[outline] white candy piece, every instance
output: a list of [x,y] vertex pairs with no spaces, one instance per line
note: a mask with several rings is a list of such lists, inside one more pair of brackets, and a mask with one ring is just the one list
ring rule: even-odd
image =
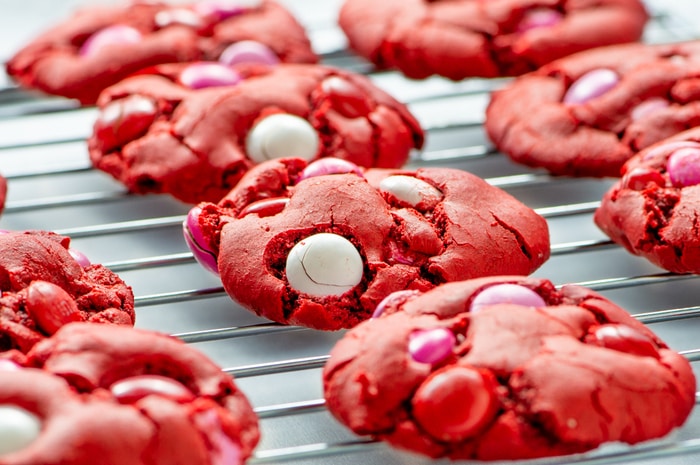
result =
[[30,444],[39,436],[41,428],[41,420],[35,415],[19,407],[7,405],[0,405],[0,456],[21,450]]
[[441,191],[426,182],[411,176],[401,175],[395,175],[384,178],[379,185],[380,190],[384,192],[392,195],[399,200],[408,204],[414,207],[422,203],[432,207],[442,199],[443,195]]
[[350,241],[339,235],[328,233],[320,233],[308,237],[299,242],[291,249],[286,262],[286,273],[289,284],[297,291],[319,297],[328,296],[339,296],[359,284],[363,276],[363,261],[358,251]]
[[262,120],[253,127],[246,139],[246,149],[248,157],[257,164],[268,160],[285,157],[298,157],[308,161],[313,159],[317,154],[320,142],[319,136],[313,127],[303,118],[289,114],[274,114]]

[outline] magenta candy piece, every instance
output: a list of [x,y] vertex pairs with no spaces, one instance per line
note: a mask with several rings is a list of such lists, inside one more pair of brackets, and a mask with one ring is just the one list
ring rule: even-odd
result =
[[198,218],[202,211],[200,207],[194,207],[188,213],[187,217],[183,223],[183,233],[186,244],[192,252],[195,259],[202,267],[211,272],[218,275],[217,259],[213,251],[208,246],[198,222]]
[[521,33],[526,32],[533,29],[545,27],[551,27],[557,25],[562,21],[564,16],[561,12],[547,8],[535,8],[527,12],[517,27],[517,31]]
[[0,371],[15,371],[20,369],[22,367],[16,363],[11,360],[7,359],[0,359]]
[[666,169],[673,185],[679,187],[686,187],[700,184],[700,149],[687,147],[675,150],[668,158]]
[[530,307],[545,307],[546,303],[539,294],[528,288],[517,284],[496,284],[488,287],[475,296],[472,301],[470,311],[477,312],[486,306],[500,304],[512,304]]
[[201,433],[208,438],[207,442],[211,447],[210,455],[211,461],[211,465],[233,465],[242,463],[242,453],[240,447],[229,438],[224,432],[218,416],[216,412],[212,410],[207,410],[195,413],[194,420],[195,424]]
[[141,32],[131,26],[123,25],[114,25],[105,28],[97,32],[88,38],[80,48],[79,53],[82,56],[88,56],[96,54],[105,46],[114,45],[134,44],[142,41],[142,36]]
[[657,111],[668,107],[670,104],[667,99],[662,98],[651,98],[644,101],[632,109],[630,116],[632,121],[637,121],[650,115]]
[[408,350],[412,358],[419,363],[434,364],[443,360],[451,354],[456,344],[456,339],[453,333],[449,330],[445,328],[436,328],[434,329],[414,331],[409,338]]
[[268,65],[276,65],[281,61],[269,46],[256,41],[250,40],[245,40],[231,44],[224,50],[220,56],[219,61],[227,66],[248,63],[258,63]]
[[110,391],[120,403],[128,404],[133,403],[149,395],[157,395],[169,398],[177,402],[189,402],[195,399],[194,394],[186,387],[177,381],[167,377],[158,375],[138,375],[119,380],[110,386]]
[[179,80],[183,85],[193,89],[200,89],[209,87],[230,86],[239,83],[242,79],[239,73],[228,67],[218,63],[194,63],[185,68],[180,75]]
[[91,263],[87,256],[85,255],[81,252],[75,249],[71,248],[70,247],[68,251],[73,258],[80,266],[84,268],[91,265]]
[[380,302],[375,309],[371,318],[377,318],[381,316],[386,308],[390,306],[399,305],[404,303],[422,294],[417,290],[402,290],[400,291],[396,291],[390,294],[380,301]]
[[563,102],[567,104],[581,104],[604,94],[616,86],[620,79],[618,75],[613,70],[602,68],[586,73],[573,83],[564,95]]
[[354,173],[363,178],[363,174],[361,170],[356,164],[342,159],[330,157],[326,157],[315,161],[307,165],[307,166],[300,174],[298,181],[299,182],[305,179],[318,176],[337,174]]

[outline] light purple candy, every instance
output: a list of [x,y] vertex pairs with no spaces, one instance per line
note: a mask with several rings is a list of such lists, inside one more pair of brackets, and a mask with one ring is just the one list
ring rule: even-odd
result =
[[189,212],[183,224],[183,233],[185,241],[188,247],[192,252],[194,257],[201,266],[207,270],[217,275],[219,274],[218,271],[217,261],[213,251],[206,246],[206,242],[198,222],[198,218],[201,213],[201,207],[194,207]]
[[258,63],[268,65],[275,65],[281,62],[279,58],[267,45],[251,40],[244,40],[229,45],[222,53],[219,59],[220,62],[226,65],[233,65],[247,63]]
[[381,316],[387,307],[401,304],[421,295],[421,292],[417,290],[403,290],[399,291],[396,291],[390,294],[380,301],[380,302],[375,309],[371,318],[377,318]]
[[99,50],[108,45],[117,45],[132,44],[140,42],[142,38],[141,32],[131,26],[123,25],[114,25],[105,28],[95,33],[86,40],[79,50],[80,56],[89,56],[99,52]]
[[241,463],[242,457],[242,453],[240,447],[229,438],[224,432],[218,416],[215,411],[209,410],[195,413],[195,423],[197,427],[203,434],[207,436],[208,442],[211,446],[210,458],[211,460],[211,465],[228,465]]
[[443,360],[451,354],[456,344],[456,339],[453,333],[449,330],[445,328],[436,328],[434,329],[414,331],[409,338],[408,350],[412,358],[419,363],[434,364]]
[[694,186],[700,184],[700,148],[690,147],[686,147],[675,150],[668,158],[666,170],[673,185],[679,187],[683,187]]
[[618,75],[612,69],[601,68],[586,73],[573,83],[564,96],[563,102],[567,104],[580,104],[585,103],[594,98],[601,96],[613,88],[618,84],[620,79]]
[[181,83],[186,86],[193,89],[200,89],[209,87],[230,86],[239,83],[242,79],[238,72],[222,64],[216,63],[193,63],[184,69],[179,78]]
[[480,292],[472,301],[470,311],[477,312],[486,306],[498,304],[512,304],[533,307],[542,307],[547,305],[540,295],[526,287],[514,284],[499,284],[490,286]]
[[630,116],[632,121],[637,121],[650,115],[657,111],[668,107],[670,104],[667,99],[661,98],[650,98],[639,104],[634,108],[632,110]]
[[563,14],[555,10],[547,8],[537,8],[531,10],[526,13],[522,21],[518,24],[517,31],[521,33],[538,28],[555,26],[561,22],[563,18]]
[[0,359],[0,371],[16,371],[20,369],[20,365],[19,365],[11,360],[7,359]]
[[298,180],[301,181],[308,178],[326,175],[337,174],[354,173],[363,178],[363,174],[361,170],[356,164],[342,159],[330,157],[325,157],[308,164],[306,168],[301,173]]
[[81,252],[75,249],[71,248],[70,247],[68,251],[73,258],[80,266],[84,268],[91,265],[91,263],[87,256]]

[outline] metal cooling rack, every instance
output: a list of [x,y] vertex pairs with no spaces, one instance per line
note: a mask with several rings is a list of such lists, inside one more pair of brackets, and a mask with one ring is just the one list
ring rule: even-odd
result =
[[[323,407],[320,370],[332,345],[343,335],[272,324],[237,307],[224,293],[219,280],[195,264],[182,239],[180,226],[189,206],[162,195],[132,196],[105,174],[91,169],[83,140],[90,132],[96,110],[89,108],[80,109],[75,102],[19,90],[4,76],[0,76],[0,171],[9,178],[8,203],[0,224],[4,229],[47,229],[71,236],[75,247],[119,273],[135,290],[138,327],[167,332],[195,345],[237,378],[237,383],[252,401],[261,419],[263,438],[251,463],[423,465],[441,463],[395,450],[370,439],[357,437],[338,424]],[[367,63],[349,53],[334,20],[342,0],[283,0],[309,29],[314,46],[328,64],[366,73],[380,86],[407,103],[429,133],[426,149],[413,157],[410,166],[449,166],[467,170],[506,190],[547,218],[552,238],[552,258],[534,275],[551,279],[555,284],[576,283],[595,289],[634,314],[692,362],[699,362],[700,296],[698,276],[669,274],[613,244],[594,226],[591,216],[611,180],[552,178],[540,171],[517,166],[492,149],[481,127],[489,94],[508,80],[468,80],[458,83],[437,79],[415,82],[391,72],[373,72]],[[669,465],[700,463],[700,417],[694,413],[684,427],[667,439],[633,447],[607,447],[588,455],[543,461],[549,464],[575,464],[662,463]],[[66,16],[79,1],[26,0],[20,5],[0,0],[0,59],[4,59],[48,24]],[[690,0],[677,0],[671,5],[648,1],[654,17],[644,37],[648,43],[667,42],[700,37],[700,25],[688,22],[700,9]]]

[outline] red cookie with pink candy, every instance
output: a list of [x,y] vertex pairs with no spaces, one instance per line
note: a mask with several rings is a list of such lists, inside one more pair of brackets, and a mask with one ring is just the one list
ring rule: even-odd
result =
[[684,423],[695,403],[695,379],[689,362],[621,308],[585,287],[569,285],[556,289],[548,279],[502,276],[442,284],[431,291],[392,294],[378,307],[374,318],[353,328],[335,345],[323,370],[324,392],[327,407],[338,420],[358,434],[384,440],[399,448],[438,458],[492,460],[521,460],[586,452],[608,442],[636,443],[664,436]]
[[486,130],[496,147],[515,161],[533,167],[541,167],[556,175],[607,177],[618,177],[625,161],[644,148],[696,125],[700,120],[700,40],[662,45],[628,44],[582,52],[553,62],[530,74],[518,78],[504,88],[495,92],[487,109]]
[[623,177],[608,190],[594,216],[595,223],[614,241],[623,246],[631,253],[644,257],[659,267],[678,273],[700,273],[700,226],[697,219],[700,214],[700,126],[681,133],[641,151],[627,162],[622,169]]
[[72,323],[62,328],[51,337],[35,345],[21,365],[0,358],[0,462],[4,465],[85,465],[98,463],[102,465],[155,465],[160,464],[215,465],[241,465],[250,457],[259,437],[257,418],[249,402],[230,377],[203,354],[179,341],[163,334],[121,326]]
[[345,0],[339,14],[339,24],[347,36],[350,48],[380,68],[398,69],[410,78],[425,78],[434,74],[457,80],[477,76],[485,77],[512,76],[531,71],[558,58],[590,48],[635,41],[641,37],[648,17],[642,1],[634,0],[565,1],[553,0],[457,0],[447,1],[413,0]]
[[130,191],[138,193],[168,193],[185,202],[219,201],[251,167],[266,160],[282,157],[299,157],[309,161],[329,156],[345,159],[361,166],[392,168],[403,166],[412,149],[422,147],[424,135],[418,122],[404,105],[377,87],[365,76],[325,66],[297,64],[227,66],[219,63],[201,62],[190,64],[163,65],[146,70],[105,90],[98,101],[100,112],[88,144],[93,165],[110,174],[125,184]]
[[165,63],[219,60],[226,64],[252,61],[302,63],[315,63],[317,59],[303,28],[289,12],[273,0],[208,0],[186,3],[163,0],[136,0],[118,5],[84,7],[76,12],[72,17],[44,32],[18,51],[6,64],[7,73],[24,87],[76,99],[85,104],[95,103],[101,90],[144,68]]
[[98,323],[110,323],[130,326],[134,324],[134,299],[132,289],[112,271],[102,265],[91,263],[84,254],[70,247],[70,238],[44,231],[13,232],[1,231],[0,239],[0,352],[15,351],[26,353],[38,342],[53,334],[62,326],[71,322],[88,321]]
[[509,194],[462,170],[443,168],[422,168],[414,170],[363,169],[344,160],[325,158],[309,163],[299,158],[285,158],[260,164],[247,173],[235,188],[217,204],[201,203],[190,211],[184,225],[185,238],[195,257],[205,268],[219,274],[227,293],[245,308],[273,321],[327,330],[351,327],[370,317],[379,302],[395,290],[427,290],[445,282],[480,276],[504,274],[529,274],[538,268],[550,255],[548,227],[543,218]]

